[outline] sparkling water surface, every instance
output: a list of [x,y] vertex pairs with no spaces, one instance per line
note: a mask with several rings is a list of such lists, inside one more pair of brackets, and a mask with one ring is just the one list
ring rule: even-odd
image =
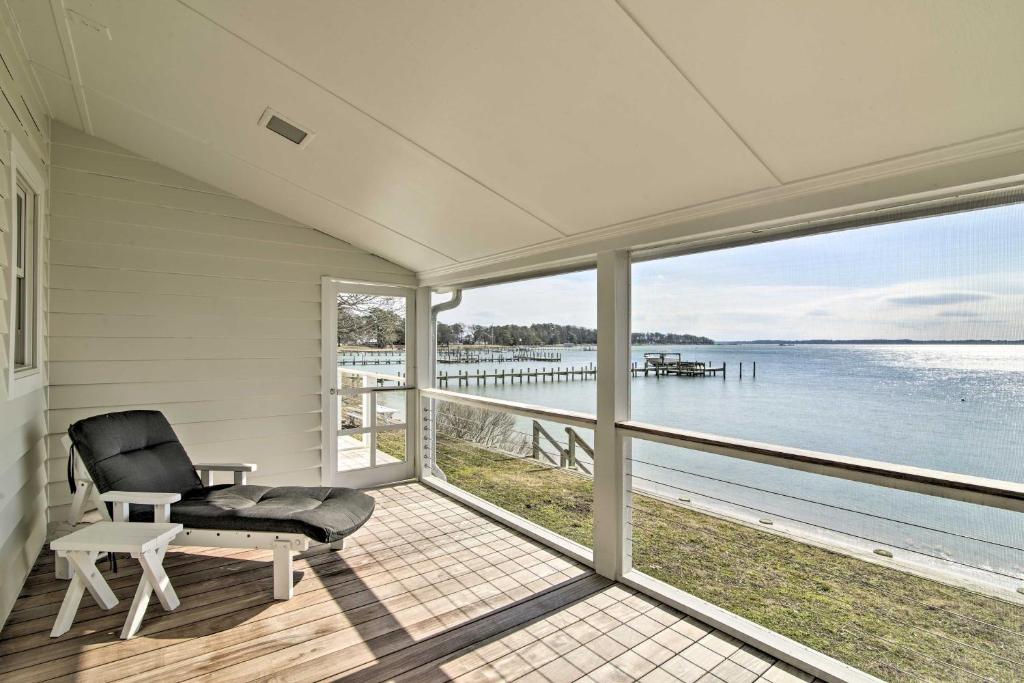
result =
[[[631,381],[632,420],[719,435],[1015,482],[1024,481],[1024,346],[1006,345],[745,345],[633,347],[633,360],[642,366],[645,351],[681,352],[683,358],[727,367],[726,378],[638,377]],[[944,570],[973,574],[980,567],[987,578],[1010,585],[1024,574],[1024,517],[1020,514],[635,440],[632,447],[634,487],[755,520],[770,518],[775,528],[867,550],[882,546],[907,559]],[[596,405],[596,381],[451,385],[448,389],[571,410],[594,412]],[[580,366],[596,362],[595,352],[563,348],[561,362],[440,365],[441,372]],[[552,432],[564,435],[561,426],[551,424]],[[393,372],[397,366],[380,366],[381,372]]]

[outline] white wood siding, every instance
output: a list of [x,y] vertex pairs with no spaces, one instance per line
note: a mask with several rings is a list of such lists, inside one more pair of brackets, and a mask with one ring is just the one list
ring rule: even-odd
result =
[[[47,111],[33,89],[24,54],[14,39],[4,5],[0,10],[0,151],[0,376],[3,380],[0,384],[0,627],[4,623],[27,575],[44,544],[47,524],[45,425],[46,397],[43,389],[12,399],[7,396],[6,375],[10,340],[8,326],[10,299],[8,287],[10,257],[7,246],[11,210],[9,192],[10,152],[9,134],[17,138],[26,151],[40,160],[46,173],[49,155]],[[45,322],[39,333],[45,334]],[[45,292],[40,292],[45,305]]]
[[365,281],[413,284],[416,278],[406,269],[100,140],[55,122],[53,126],[50,253],[50,398],[47,471],[52,519],[62,519],[70,499],[65,478],[66,456],[58,442],[70,423],[90,415],[132,408],[157,408],[166,414],[195,461],[252,461],[260,466],[251,483],[320,485],[320,277],[326,275]]

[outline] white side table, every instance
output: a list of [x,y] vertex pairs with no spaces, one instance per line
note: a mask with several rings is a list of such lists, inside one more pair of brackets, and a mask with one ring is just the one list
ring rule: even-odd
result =
[[84,593],[87,588],[97,604],[108,610],[119,602],[94,564],[100,552],[127,553],[139,560],[143,573],[120,637],[126,639],[132,637],[138,629],[151,597],[154,591],[165,611],[178,608],[179,601],[162,566],[162,562],[169,544],[182,530],[182,524],[160,523],[98,522],[51,542],[50,547],[59,555],[67,558],[73,570],[73,576],[51,632],[51,637],[58,637],[69,630]]

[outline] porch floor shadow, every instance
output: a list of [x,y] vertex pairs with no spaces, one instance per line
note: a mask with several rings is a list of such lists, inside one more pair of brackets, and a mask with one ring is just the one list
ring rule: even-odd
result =
[[182,605],[171,613],[151,604],[137,637],[124,642],[117,638],[140,576],[137,563],[124,559],[116,575],[103,571],[120,602],[113,610],[103,611],[86,595],[70,632],[56,640],[48,637],[67,583],[55,578],[52,552],[45,550],[30,576],[0,636],[0,678],[7,683],[54,680],[98,681],[131,680],[152,682],[211,679],[219,682],[276,680],[413,681],[692,681],[733,683],[811,681],[812,677],[659,602],[599,576],[590,569],[422,485],[403,484],[370,491],[377,499],[376,515],[339,552],[319,545],[295,559],[295,597],[287,602],[272,600],[271,552],[240,549],[174,548],[164,562]]

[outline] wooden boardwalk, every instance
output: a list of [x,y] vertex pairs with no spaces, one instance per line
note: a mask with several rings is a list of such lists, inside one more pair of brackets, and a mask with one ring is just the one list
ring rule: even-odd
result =
[[292,601],[272,600],[271,552],[239,549],[174,549],[164,562],[183,604],[167,614],[158,605],[151,607],[136,638],[123,642],[116,637],[138,580],[138,564],[124,560],[116,577],[104,572],[121,602],[109,613],[96,607],[88,594],[69,634],[50,640],[48,633],[67,584],[54,578],[52,556],[44,551],[0,636],[0,679],[10,683],[50,680],[167,682],[188,680],[233,681],[515,681],[694,681],[711,672],[707,680],[731,682],[812,680],[808,676],[668,607],[594,574],[591,570],[417,483],[372,491],[379,505],[373,518],[340,553],[321,546],[301,555],[294,564],[300,578]]

